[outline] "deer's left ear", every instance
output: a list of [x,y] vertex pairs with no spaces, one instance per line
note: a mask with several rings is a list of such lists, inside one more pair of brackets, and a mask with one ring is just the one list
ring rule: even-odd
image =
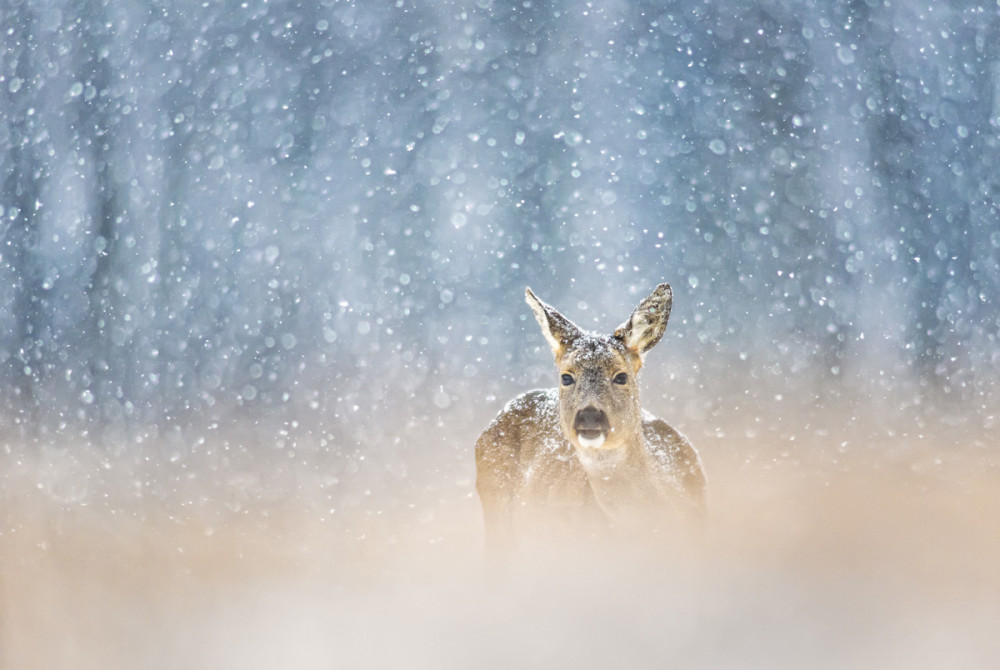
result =
[[669,284],[663,283],[655,288],[653,292],[638,305],[627,321],[617,328],[614,332],[614,337],[622,342],[628,351],[641,359],[643,355],[660,341],[667,325],[672,305],[672,291]]

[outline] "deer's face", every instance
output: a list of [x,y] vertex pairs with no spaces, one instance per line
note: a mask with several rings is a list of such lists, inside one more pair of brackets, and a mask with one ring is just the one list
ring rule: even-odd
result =
[[552,307],[540,301],[530,289],[526,289],[526,299],[551,347],[560,373],[559,410],[561,428],[566,438],[578,448],[608,450],[623,446],[628,441],[636,438],[641,428],[641,416],[636,378],[646,352],[658,343],[665,329],[672,304],[672,292],[668,284],[661,284],[637,306],[629,318],[608,337],[585,332]]
[[641,428],[641,413],[636,376],[641,361],[626,350],[622,343],[612,337],[582,335],[556,359],[560,375],[559,402],[560,425],[566,438],[577,447],[615,449]]

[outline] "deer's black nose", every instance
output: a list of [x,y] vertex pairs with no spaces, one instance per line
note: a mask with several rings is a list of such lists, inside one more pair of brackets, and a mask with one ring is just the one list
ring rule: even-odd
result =
[[584,437],[595,437],[599,435],[606,434],[610,428],[608,420],[604,411],[592,406],[589,406],[578,411],[574,421],[574,430],[580,435]]

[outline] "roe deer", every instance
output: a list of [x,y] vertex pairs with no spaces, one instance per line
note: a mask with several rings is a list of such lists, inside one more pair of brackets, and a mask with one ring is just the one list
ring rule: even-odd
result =
[[636,377],[646,353],[662,338],[672,305],[672,289],[664,282],[642,301],[627,320],[609,336],[585,332],[526,288],[526,298],[552,350],[562,383],[558,389],[528,391],[509,402],[476,442],[477,488],[483,506],[487,546],[492,550],[510,548],[527,523],[526,515],[541,512],[543,516],[560,515],[568,520],[587,522],[597,517],[601,524],[652,531],[670,517],[699,516],[704,506],[705,478],[697,452],[681,434],[640,407]]

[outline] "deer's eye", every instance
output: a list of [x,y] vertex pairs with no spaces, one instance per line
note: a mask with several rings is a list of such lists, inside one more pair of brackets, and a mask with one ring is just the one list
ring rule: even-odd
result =
[[568,374],[563,374],[561,377],[561,381],[563,386],[569,386],[575,383],[575,380],[572,375]]
[[616,375],[613,380],[613,383],[620,385],[624,385],[628,383],[628,374],[623,372]]

